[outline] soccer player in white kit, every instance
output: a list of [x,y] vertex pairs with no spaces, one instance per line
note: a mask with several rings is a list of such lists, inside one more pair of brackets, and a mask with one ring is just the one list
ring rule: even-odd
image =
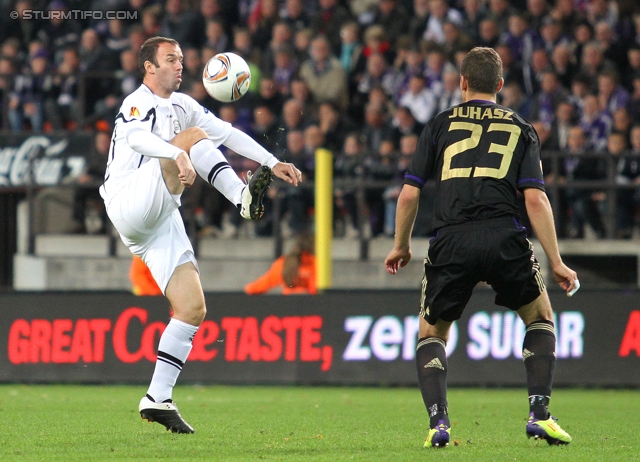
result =
[[[281,162],[247,135],[216,117],[190,97],[176,91],[180,87],[183,55],[177,41],[163,37],[152,37],[143,44],[139,53],[139,65],[143,73],[143,84],[124,100],[116,120],[104,183],[100,189],[110,219],[130,251],[143,259],[171,304],[174,314],[160,339],[155,370],[147,393],[139,403],[141,418],[160,423],[174,433],[194,433],[193,429],[181,416],[172,400],[172,390],[191,349],[193,338],[207,313],[196,260],[178,209],[184,188],[192,185],[197,174],[209,182],[240,208],[241,215],[247,219],[258,219],[262,214],[262,199],[274,175],[297,187],[301,172],[292,164]],[[222,144],[262,165],[252,176],[248,175],[247,185],[240,180],[217,147]]]

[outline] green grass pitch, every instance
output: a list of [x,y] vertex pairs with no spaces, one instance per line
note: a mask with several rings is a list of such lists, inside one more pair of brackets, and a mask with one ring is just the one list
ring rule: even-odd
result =
[[138,417],[137,403],[147,388],[142,386],[0,385],[0,461],[148,460],[257,461],[261,460],[310,461],[336,461],[349,460],[372,461],[456,460],[465,461],[619,461],[640,460],[640,390],[586,390],[558,389],[554,391],[551,411],[560,418],[559,422],[573,437],[573,443],[564,448],[526,439],[524,430],[528,410],[525,389],[450,389],[449,401],[452,424],[452,444],[446,449],[422,449],[428,420],[417,388],[277,387],[178,386],[173,394],[183,416],[196,430],[195,435],[178,435],[169,433],[156,423],[150,424]]

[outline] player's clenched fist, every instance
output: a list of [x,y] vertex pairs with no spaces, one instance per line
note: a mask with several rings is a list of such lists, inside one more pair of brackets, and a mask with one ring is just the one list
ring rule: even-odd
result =
[[188,155],[183,151],[176,159],[176,163],[178,167],[179,171],[179,178],[182,184],[188,187],[189,186],[193,185],[196,177],[196,172],[190,159]]

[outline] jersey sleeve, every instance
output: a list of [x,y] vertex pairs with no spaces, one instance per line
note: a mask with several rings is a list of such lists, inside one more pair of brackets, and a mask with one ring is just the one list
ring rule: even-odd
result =
[[536,188],[544,191],[545,189],[541,163],[540,144],[538,136],[532,126],[524,131],[524,156],[518,173],[517,184],[518,189],[522,191],[529,188]]
[[186,95],[182,94],[182,102],[188,110],[189,118],[189,127],[198,127],[204,130],[217,147],[225,143],[231,134],[232,128],[231,124],[222,120],[217,117],[210,111],[192,98]]
[[404,178],[404,183],[422,189],[427,181],[433,173],[435,162],[436,147],[433,142],[434,139],[432,135],[435,117],[427,125],[422,132],[417,145],[416,150],[412,158]]
[[136,95],[135,93],[124,99],[119,113],[116,118],[117,128],[121,135],[126,139],[128,144],[134,151],[147,157],[166,158],[170,158],[175,160],[182,151],[181,149],[170,144],[151,132],[156,122],[156,112],[155,105],[152,99],[142,95]]

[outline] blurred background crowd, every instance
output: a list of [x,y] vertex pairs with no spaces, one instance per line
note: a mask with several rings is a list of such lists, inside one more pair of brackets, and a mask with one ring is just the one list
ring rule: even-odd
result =
[[[281,159],[295,163],[302,170],[309,186],[314,182],[314,152],[321,147],[334,152],[335,235],[344,237],[394,235],[395,204],[406,168],[425,124],[437,113],[461,102],[458,68],[467,52],[474,46],[494,47],[503,60],[505,84],[498,101],[532,121],[541,139],[548,192],[555,207],[558,235],[563,238],[632,238],[638,223],[640,176],[640,3],[636,0],[112,0],[78,1],[0,0],[0,93],[3,131],[43,133],[82,130],[96,133],[88,171],[78,181],[91,185],[99,184],[104,171],[111,131],[122,100],[142,82],[137,69],[137,51],[146,38],[160,34],[180,41],[184,57],[182,90],[220,117],[246,132]],[[185,193],[183,212],[191,234],[235,237],[241,230],[239,215],[225,199],[202,181]],[[278,232],[295,236],[313,226],[313,189],[286,187],[283,183],[272,189],[266,217],[251,232],[262,237]],[[253,71],[250,92],[237,103],[222,105],[207,95],[200,78],[204,64],[217,52],[232,51],[244,57]],[[76,232],[105,232],[105,226],[87,226],[86,204],[100,208],[95,189],[84,187],[75,194],[73,212]],[[94,19],[97,15],[63,19],[51,11],[116,11],[118,19]],[[252,162],[226,150],[225,154],[238,173],[256,168]],[[417,223],[414,234],[425,237],[431,234],[427,211]],[[422,208],[429,209],[429,194],[424,194]],[[29,11],[43,12],[37,18]]]

